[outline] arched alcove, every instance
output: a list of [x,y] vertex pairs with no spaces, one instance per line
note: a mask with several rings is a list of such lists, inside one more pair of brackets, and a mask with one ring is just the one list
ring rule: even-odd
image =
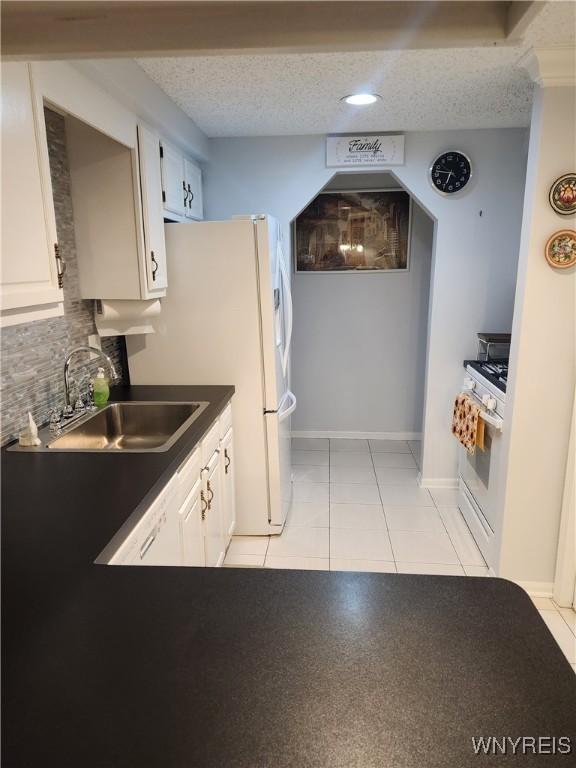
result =
[[434,222],[408,189],[403,186],[395,175],[387,171],[334,173],[309,200],[298,215],[319,195],[332,192],[365,192],[369,190],[404,190],[411,198],[408,271],[397,272],[309,273],[296,271],[293,275],[293,291],[295,320],[292,368],[293,385],[299,399],[298,411],[293,420],[293,429],[297,434],[408,439],[419,439],[423,426],[423,417],[430,283],[434,238]]

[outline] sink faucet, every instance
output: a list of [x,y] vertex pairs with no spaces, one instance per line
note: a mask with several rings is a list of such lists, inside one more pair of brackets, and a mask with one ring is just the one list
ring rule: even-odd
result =
[[70,374],[69,370],[71,360],[75,354],[82,351],[96,354],[99,357],[105,360],[108,365],[111,375],[112,381],[116,380],[118,377],[115,367],[110,357],[100,349],[87,345],[81,345],[71,350],[67,356],[65,361],[64,368],[65,403],[67,409],[71,407],[70,396]]

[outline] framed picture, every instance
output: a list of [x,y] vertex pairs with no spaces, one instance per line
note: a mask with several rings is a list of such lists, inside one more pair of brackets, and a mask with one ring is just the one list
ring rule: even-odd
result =
[[401,190],[343,191],[320,193],[296,218],[294,227],[295,267],[297,272],[317,273],[408,272],[411,216],[411,200],[409,194]]

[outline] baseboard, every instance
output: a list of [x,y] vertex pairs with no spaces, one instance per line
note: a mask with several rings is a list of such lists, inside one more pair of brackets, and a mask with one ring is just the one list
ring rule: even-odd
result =
[[457,489],[459,486],[459,482],[458,478],[425,478],[419,475],[418,480],[420,487],[427,488],[440,488]]
[[536,597],[540,597],[553,598],[554,582],[542,582],[520,581],[515,580],[515,582],[531,596]]
[[291,433],[292,437],[309,438],[331,438],[336,439],[340,438],[355,439],[373,439],[400,440],[404,441],[411,440],[421,440],[423,435],[419,432],[368,432],[346,431],[308,430],[293,430]]

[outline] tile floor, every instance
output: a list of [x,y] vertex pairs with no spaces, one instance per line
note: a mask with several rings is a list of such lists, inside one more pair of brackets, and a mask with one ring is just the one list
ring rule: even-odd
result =
[[[341,571],[351,570],[390,573],[411,573],[471,576],[486,576],[489,571],[458,507],[458,491],[450,489],[423,489],[418,486],[417,477],[420,458],[420,441],[293,438],[293,506],[281,536],[265,537],[234,536],[225,559],[225,566],[284,568]],[[545,622],[576,671],[576,613],[568,609],[559,609],[549,598],[533,598]]]
[[573,609],[559,607],[552,599],[544,597],[534,597],[533,595],[532,599],[542,618],[576,673],[576,613]]
[[481,576],[487,574],[487,567],[458,509],[458,492],[448,489],[427,490],[419,487],[417,482],[420,441],[293,438],[293,506],[282,535],[276,538],[235,537],[230,545],[225,564],[231,566],[298,568]]

